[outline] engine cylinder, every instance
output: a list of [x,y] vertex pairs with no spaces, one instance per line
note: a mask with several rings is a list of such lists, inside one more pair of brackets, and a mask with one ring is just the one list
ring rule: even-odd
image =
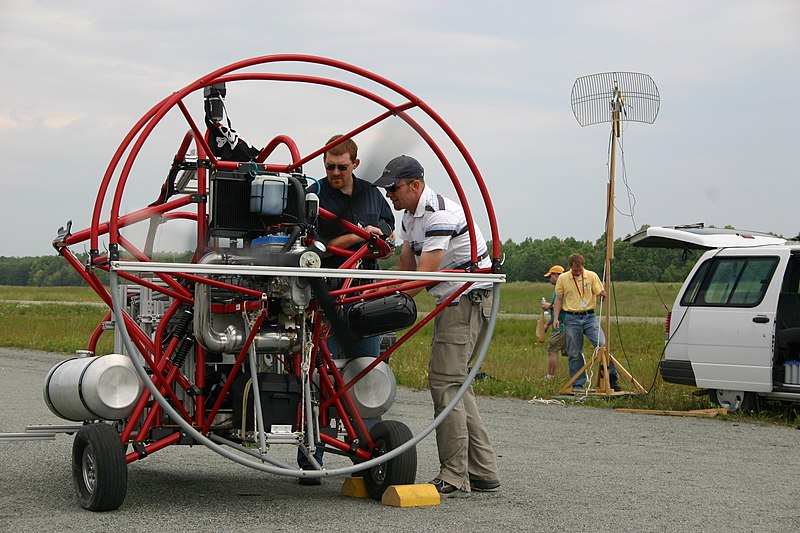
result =
[[48,407],[56,416],[73,421],[104,420],[119,420],[131,414],[144,387],[131,361],[127,356],[118,354],[109,354],[103,356],[74,358],[63,361],[52,368],[46,378],[44,386],[44,398]]

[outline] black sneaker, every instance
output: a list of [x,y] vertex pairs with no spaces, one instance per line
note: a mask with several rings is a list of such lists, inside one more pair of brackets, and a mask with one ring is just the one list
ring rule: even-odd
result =
[[501,484],[500,480],[482,480],[470,478],[470,485],[472,491],[484,492],[489,492],[498,490],[500,488]]
[[470,497],[472,493],[461,490],[439,478],[436,478],[428,483],[434,485],[443,498],[463,498]]
[[621,391],[622,389],[620,385],[619,385],[617,381],[614,381],[610,383],[610,386],[613,391]]

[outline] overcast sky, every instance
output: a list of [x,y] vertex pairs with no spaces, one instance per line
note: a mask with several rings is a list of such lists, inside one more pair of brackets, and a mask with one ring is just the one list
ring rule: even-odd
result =
[[[654,124],[626,123],[623,136],[624,157],[617,162],[616,236],[624,236],[642,225],[669,225],[702,222],[794,236],[800,232],[798,170],[800,107],[800,3],[795,0],[726,1],[454,1],[354,2],[194,1],[81,2],[0,0],[0,149],[3,191],[0,195],[0,256],[49,255],[57,229],[71,219],[76,230],[87,227],[101,177],[118,145],[138,119],[158,101],[220,67],[249,57],[293,53],[320,55],[350,63],[384,76],[422,98],[455,130],[481,169],[497,211],[501,239],[568,237],[595,241],[604,231],[610,124],[581,127],[574,117],[569,96],[578,77],[610,71],[643,73],[651,76],[660,96],[660,110]],[[229,85],[228,108],[236,130],[259,147],[279,133],[293,137],[304,154],[318,148],[331,134],[350,130],[383,111],[340,92],[292,84],[246,82]],[[358,139],[363,164],[358,175],[371,179],[394,154],[414,155],[424,162],[431,185],[446,195],[456,197],[427,147],[412,138],[401,124],[391,123]],[[136,163],[125,198],[126,210],[138,209],[154,200],[187,125],[174,112]],[[295,63],[279,70],[337,77],[334,71],[303,70]],[[305,166],[307,175],[324,175],[319,159]],[[199,98],[186,103],[198,121],[203,116]],[[474,207],[480,227],[487,229],[484,212]],[[274,162],[286,162],[287,154],[277,150]],[[470,185],[468,197],[479,206],[479,198]]]

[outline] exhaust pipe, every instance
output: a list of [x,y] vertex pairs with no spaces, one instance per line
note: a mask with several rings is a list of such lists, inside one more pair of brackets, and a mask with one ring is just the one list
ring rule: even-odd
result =
[[209,285],[200,283],[195,285],[195,300],[194,331],[197,339],[207,351],[214,353],[230,353],[239,351],[244,344],[243,332],[232,325],[227,326],[224,332],[214,330],[211,321],[211,304],[209,294]]
[[[244,345],[246,337],[243,329],[234,325],[228,325],[223,332],[215,330],[211,322],[211,302],[209,292],[210,288],[207,284],[198,283],[195,287],[195,298],[194,331],[197,339],[207,351],[214,353],[238,353]],[[297,336],[294,332],[282,330],[277,326],[266,325],[255,335],[254,343],[257,353],[278,354],[285,353],[299,348]],[[253,261],[251,257],[241,256],[231,256],[217,252],[208,253],[200,260],[200,264],[248,263]]]

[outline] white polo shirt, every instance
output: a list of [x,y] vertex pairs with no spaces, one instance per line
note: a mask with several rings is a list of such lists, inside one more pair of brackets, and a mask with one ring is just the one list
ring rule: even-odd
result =
[[[423,252],[435,250],[445,250],[439,270],[462,269],[470,265],[470,242],[464,211],[458,203],[438,194],[426,185],[423,191],[416,209],[413,213],[406,210],[403,214],[399,235],[412,250],[418,265],[420,256]],[[491,265],[486,242],[479,228],[474,226],[477,254],[480,268],[487,268]],[[437,304],[458,289],[463,284],[458,282],[441,282],[428,290],[436,298]],[[491,288],[491,283],[475,283],[467,290]]]

